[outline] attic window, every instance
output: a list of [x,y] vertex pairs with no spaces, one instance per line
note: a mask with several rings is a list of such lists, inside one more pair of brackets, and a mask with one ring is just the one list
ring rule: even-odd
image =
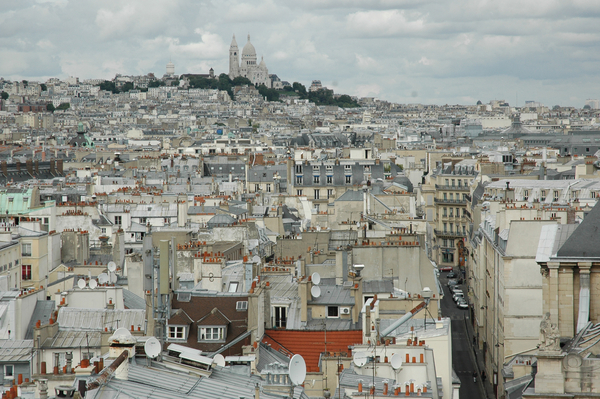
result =
[[[236,302],[236,310],[247,310],[248,308],[248,301],[240,301]],[[230,284],[230,288],[231,290],[231,286]]]
[[[237,282],[230,282],[228,292],[237,292],[237,290],[239,283]],[[238,306],[240,303],[241,302],[237,302]],[[237,304],[236,307],[237,309]]]
[[14,198],[13,197],[9,197],[8,200],[9,202],[13,202],[14,200]]

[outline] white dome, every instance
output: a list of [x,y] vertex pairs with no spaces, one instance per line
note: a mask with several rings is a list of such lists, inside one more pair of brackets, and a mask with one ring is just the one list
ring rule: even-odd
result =
[[256,52],[254,46],[251,44],[250,39],[250,35],[248,35],[248,41],[244,47],[243,48],[242,53],[242,57],[256,57]]

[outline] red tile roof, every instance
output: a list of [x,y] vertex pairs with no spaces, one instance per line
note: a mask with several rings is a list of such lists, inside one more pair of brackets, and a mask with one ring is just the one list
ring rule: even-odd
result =
[[[306,363],[308,372],[316,372],[320,371],[318,366],[321,353],[325,352],[325,331],[320,331],[292,330],[279,329],[275,330],[265,330],[262,342],[270,344],[273,349],[289,354],[298,354],[302,355]],[[349,353],[350,351],[348,347],[357,344],[362,344],[362,330],[352,330],[348,331],[327,331],[327,352],[340,352]]]

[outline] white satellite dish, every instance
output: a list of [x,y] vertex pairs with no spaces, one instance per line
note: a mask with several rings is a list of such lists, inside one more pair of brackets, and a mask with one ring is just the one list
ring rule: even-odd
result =
[[117,278],[116,274],[112,273],[111,273],[109,277],[110,283],[114,283],[113,284],[117,282]]
[[297,386],[303,384],[306,378],[306,365],[305,361],[301,355],[296,354],[290,359],[289,366],[289,376],[291,381],[293,385]]
[[317,272],[313,272],[311,276],[311,279],[314,285],[319,285],[321,281],[321,278],[319,273]]
[[390,362],[393,369],[396,370],[400,369],[401,366],[403,361],[402,357],[400,354],[396,353],[391,357],[391,361]]
[[252,259],[252,263],[260,264],[261,262],[261,258],[259,256],[255,255]]
[[110,272],[114,272],[116,269],[116,263],[112,261],[110,261],[107,266],[107,267]]
[[319,286],[314,285],[311,289],[311,296],[312,294],[313,298],[317,298],[320,297],[321,293],[321,290]]
[[94,289],[97,288],[98,284],[98,283],[95,279],[91,279],[89,282],[89,287],[90,289]]
[[158,339],[154,337],[150,337],[144,344],[144,348],[146,356],[152,359],[156,358],[160,353],[161,351],[161,347],[160,343]]
[[108,274],[104,273],[102,273],[98,275],[98,280],[99,284],[105,284],[109,282],[110,280]]
[[213,363],[221,367],[225,367],[225,365],[226,365],[224,356],[220,354],[216,354],[213,359]]
[[86,286],[86,281],[83,279],[79,279],[77,283],[77,284],[80,289],[84,289]]
[[367,354],[364,352],[355,352],[353,356],[353,360],[354,364],[358,367],[362,367],[367,363],[368,359]]

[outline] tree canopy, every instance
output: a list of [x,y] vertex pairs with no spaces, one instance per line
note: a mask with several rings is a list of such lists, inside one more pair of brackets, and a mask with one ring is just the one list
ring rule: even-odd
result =
[[9,94],[6,92],[2,91],[0,95],[3,101],[4,100],[5,100],[9,98]]

